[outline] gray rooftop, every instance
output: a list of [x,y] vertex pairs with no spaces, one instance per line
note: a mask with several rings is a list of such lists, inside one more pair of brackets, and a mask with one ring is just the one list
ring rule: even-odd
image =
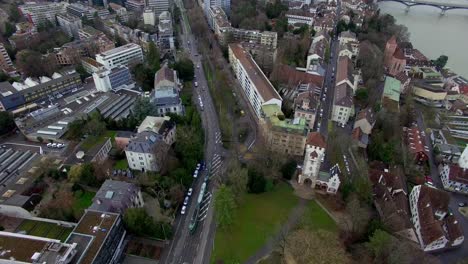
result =
[[98,191],[93,199],[93,203],[90,207],[90,209],[100,211],[107,212],[122,213],[128,208],[133,206],[132,202],[134,197],[138,195],[139,188],[133,184],[121,181],[106,180]]
[[155,133],[151,131],[144,131],[142,132],[137,134],[136,137],[132,138],[126,148],[126,151],[141,153],[153,153],[156,146],[157,146],[158,142],[162,142],[162,136]]

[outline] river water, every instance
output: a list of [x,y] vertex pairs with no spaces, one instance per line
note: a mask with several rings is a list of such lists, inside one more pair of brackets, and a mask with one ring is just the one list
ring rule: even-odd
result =
[[448,11],[442,16],[440,15],[441,11],[437,8],[426,6],[421,6],[411,7],[408,13],[405,10],[406,6],[396,2],[380,2],[379,7],[382,13],[388,13],[395,17],[398,23],[407,26],[410,33],[410,40],[415,48],[419,49],[424,55],[430,59],[434,59],[443,54],[448,56],[448,61],[447,66],[460,75],[468,78],[468,10],[456,10]]

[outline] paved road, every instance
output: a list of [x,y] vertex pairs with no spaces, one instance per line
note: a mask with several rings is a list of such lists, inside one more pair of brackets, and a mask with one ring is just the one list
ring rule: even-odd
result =
[[[163,254],[161,259],[161,263],[181,264],[184,263],[207,263],[209,260],[209,253],[213,242],[215,226],[213,216],[213,203],[209,203],[207,214],[204,220],[199,222],[198,227],[194,233],[190,234],[188,227],[197,204],[197,199],[206,171],[193,183],[193,193],[186,214],[177,216],[175,223],[175,231],[174,238]],[[193,101],[200,112],[205,133],[205,160],[208,167],[215,156],[223,157],[227,153],[222,147],[220,139],[220,129],[217,115],[209,90],[201,62],[201,56],[198,55],[197,47],[195,39],[191,32],[183,5],[180,0],[175,3],[181,8],[183,33],[181,36],[181,46],[188,51],[195,66],[195,74],[198,87],[194,87]],[[209,184],[207,190],[212,193],[213,191],[213,184]],[[202,108],[198,99],[201,98],[203,106]],[[221,165],[217,168],[221,169]]]
[[[439,172],[434,160],[434,154],[431,141],[430,136],[426,131],[426,127],[424,122],[422,113],[420,109],[416,109],[416,121],[421,130],[425,132],[425,136],[424,138],[426,146],[428,146],[429,150],[429,162],[431,177],[436,187],[443,190],[443,186],[439,176]],[[458,210],[458,204],[461,202],[468,202],[468,197],[464,195],[455,193],[449,192],[450,196],[450,200],[449,207],[455,216],[458,220],[466,236],[468,229],[468,219],[463,216]],[[454,249],[437,254],[440,258],[443,263],[454,263],[462,259],[468,258],[468,242],[466,241],[458,248]]]

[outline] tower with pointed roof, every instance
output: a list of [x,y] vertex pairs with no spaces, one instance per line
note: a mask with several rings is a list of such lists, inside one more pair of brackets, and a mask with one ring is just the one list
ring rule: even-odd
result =
[[321,133],[317,132],[311,132],[307,137],[305,153],[303,167],[302,172],[299,176],[298,181],[301,185],[302,184],[306,183],[306,180],[310,180],[311,187],[314,187],[317,179],[322,161],[325,155],[326,143],[325,139]]

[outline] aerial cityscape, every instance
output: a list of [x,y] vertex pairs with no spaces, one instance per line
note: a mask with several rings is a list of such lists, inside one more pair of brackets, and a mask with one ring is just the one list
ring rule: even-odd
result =
[[0,11],[0,263],[65,264],[273,264],[418,263],[468,264],[468,243],[463,240],[468,227],[468,52],[464,51],[468,38],[468,0],[167,0],[37,0],[33,1],[1,0]]

